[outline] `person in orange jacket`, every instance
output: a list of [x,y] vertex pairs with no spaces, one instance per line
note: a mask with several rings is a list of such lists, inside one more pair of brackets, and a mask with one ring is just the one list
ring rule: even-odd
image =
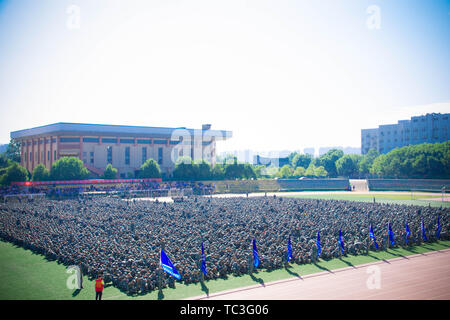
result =
[[104,285],[103,277],[101,273],[98,278],[95,281],[96,301],[97,300],[101,300],[102,296],[103,289]]

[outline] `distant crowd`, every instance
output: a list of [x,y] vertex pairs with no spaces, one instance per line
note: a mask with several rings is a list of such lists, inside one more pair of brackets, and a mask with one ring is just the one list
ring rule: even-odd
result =
[[132,183],[98,184],[82,185],[79,186],[75,185],[66,186],[62,185],[20,186],[15,185],[4,187],[0,187],[0,200],[2,200],[6,197],[11,196],[25,196],[41,194],[54,199],[83,196],[88,193],[99,192],[114,192],[124,194],[134,194],[140,191],[160,191],[161,195],[165,191],[176,189],[191,189],[193,194],[200,195],[211,194],[214,190],[214,185],[208,184],[204,184],[200,182],[178,182],[180,181],[168,182],[142,181],[144,182]]
[[[320,230],[322,252],[320,258],[327,260],[339,256],[338,235],[341,228],[346,254],[364,254],[367,246],[374,250],[373,242],[369,235],[369,224],[373,225],[374,232],[381,251],[387,246],[388,223],[390,223],[395,236],[395,246],[405,246],[405,222],[408,222],[411,233],[409,245],[422,242],[422,220],[426,229],[427,242],[436,241],[437,216],[441,219],[441,239],[449,239],[450,221],[450,208],[444,208],[329,200],[301,199],[274,197],[254,197],[222,198],[193,196],[174,203],[143,201],[130,202],[111,197],[77,198],[60,201],[46,199],[0,202],[0,234],[1,238],[68,265],[78,265],[86,276],[94,277],[103,272],[105,281],[130,294],[145,293],[158,288],[159,253],[162,247],[181,275],[181,282],[190,283],[200,282],[201,242],[205,248],[207,272],[206,279],[214,279],[232,274],[241,275],[249,272],[249,266],[252,262],[252,238],[256,240],[260,262],[259,268],[272,270],[284,267],[289,233],[291,237],[294,264],[313,263],[317,234]],[[164,273],[162,283],[163,287],[174,285],[174,279]]]

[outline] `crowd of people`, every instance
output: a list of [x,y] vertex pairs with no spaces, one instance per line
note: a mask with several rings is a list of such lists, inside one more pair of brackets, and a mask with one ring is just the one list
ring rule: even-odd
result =
[[157,289],[159,278],[163,286],[174,286],[174,279],[165,273],[160,279],[159,250],[163,248],[181,275],[181,282],[194,283],[202,279],[200,270],[202,241],[205,249],[207,272],[205,279],[214,279],[232,274],[239,275],[248,273],[252,260],[252,239],[256,240],[261,268],[270,270],[285,267],[288,238],[291,234],[293,263],[302,264],[313,262],[318,230],[321,238],[321,260],[339,257],[338,235],[341,228],[346,254],[365,254],[367,245],[373,250],[373,241],[369,236],[369,227],[371,223],[381,251],[388,245],[388,222],[395,234],[395,246],[405,246],[405,222],[407,221],[411,232],[409,245],[422,242],[422,220],[424,224],[428,241],[436,241],[437,219],[439,215],[441,228],[440,239],[449,239],[450,208],[427,207],[331,200],[301,199],[270,196],[225,198],[191,196],[177,202],[140,201],[132,202],[111,197],[77,198],[60,201],[46,199],[0,202],[0,238],[9,241],[67,265],[78,265],[86,276],[93,278],[102,273],[105,281],[130,294],[144,293]]
[[204,195],[211,194],[214,190],[214,185],[208,184],[204,184],[200,182],[181,182],[175,181],[173,182],[143,181],[132,183],[113,183],[72,185],[68,186],[54,185],[44,185],[22,186],[15,185],[0,187],[0,200],[13,196],[25,198],[34,195],[42,195],[54,199],[62,199],[82,196],[86,194],[99,193],[119,193],[123,195],[135,195],[140,192],[147,191],[160,192],[153,194],[160,196],[167,195],[167,191],[175,189],[182,190],[191,189],[194,195]]

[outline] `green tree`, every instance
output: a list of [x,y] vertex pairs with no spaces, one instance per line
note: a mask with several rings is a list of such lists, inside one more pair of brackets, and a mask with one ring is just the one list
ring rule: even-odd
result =
[[292,167],[295,168],[299,167],[308,168],[309,165],[313,159],[312,155],[308,154],[302,154],[296,153],[293,157],[291,163]]
[[217,180],[223,180],[224,178],[224,168],[222,164],[216,163],[213,169],[212,170],[212,179]]
[[379,152],[375,149],[370,149],[367,154],[363,155],[361,160],[359,163],[359,171],[360,175],[364,177],[368,177],[374,161],[379,155]]
[[160,168],[158,164],[155,160],[150,158],[140,167],[139,176],[141,178],[161,178],[161,172]]
[[351,155],[347,154],[340,158],[336,161],[336,165],[337,173],[341,176],[350,177],[354,177],[358,176],[359,170],[358,163],[360,159],[360,158],[355,155]]
[[32,181],[45,181],[49,180],[50,176],[50,172],[43,164],[39,164],[34,168],[32,176]]
[[194,168],[195,178],[195,180],[206,180],[211,179],[212,174],[211,165],[207,162],[204,160],[200,160],[194,163],[195,170]]
[[288,178],[292,177],[293,173],[293,172],[292,168],[288,165],[287,164],[285,165],[279,169],[278,176],[278,177],[283,178]]
[[20,163],[21,159],[21,150],[20,152],[21,146],[19,141],[15,139],[11,139],[6,151],[5,154],[8,159],[12,161]]
[[79,159],[75,157],[62,157],[53,164],[50,171],[50,178],[53,180],[80,180],[84,179],[88,177],[89,173],[88,169],[84,167],[83,162]]
[[299,167],[296,167],[295,172],[294,170],[293,176],[299,178],[297,177],[301,177],[305,176],[305,172],[306,172],[305,168],[301,166],[297,166]]
[[326,153],[324,154],[315,161],[315,166],[323,166],[324,168],[327,172],[330,177],[337,177],[336,161],[341,158],[344,154],[342,150],[336,149],[331,149]]
[[250,164],[246,163],[244,164],[243,165],[243,176],[247,179],[255,179],[257,178],[256,173],[254,167]]
[[113,168],[112,164],[108,164],[105,169],[103,175],[100,177],[103,179],[116,179],[117,177],[118,170],[115,168]]
[[316,167],[314,171],[314,175],[317,177],[319,177],[323,178],[327,176],[328,174],[326,170],[325,170],[323,166],[318,166],[320,167]]
[[308,167],[305,172],[305,176],[309,177],[313,177],[315,176],[315,172],[316,168],[314,164],[313,165],[312,161]]
[[6,168],[11,165],[11,161],[8,159],[4,153],[1,153],[0,156],[0,168]]
[[10,185],[12,181],[13,182],[20,182],[27,181],[27,179],[28,173],[26,169],[21,166],[16,162],[13,162],[6,170],[5,174],[1,176],[0,180],[0,184],[5,185]]

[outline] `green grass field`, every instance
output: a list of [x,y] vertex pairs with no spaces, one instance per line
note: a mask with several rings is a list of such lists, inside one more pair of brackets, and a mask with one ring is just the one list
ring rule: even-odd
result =
[[373,202],[373,197],[377,203],[392,203],[408,205],[428,206],[429,205],[433,207],[441,207],[445,208],[450,207],[450,202],[419,200],[426,198],[432,198],[437,200],[441,199],[442,195],[426,195],[414,193],[406,192],[397,194],[385,193],[387,194],[379,193],[360,194],[344,193],[340,194],[336,193],[332,194],[309,194],[301,195],[303,194],[283,195],[287,197],[316,199],[333,200],[344,200],[368,202]]
[[[68,289],[66,285],[67,279],[71,274],[66,273],[66,267],[54,261],[48,261],[42,256],[6,242],[0,242],[0,300],[16,299],[71,300],[95,300],[94,281],[84,278],[84,289],[80,290]],[[260,271],[251,276],[247,275],[239,277],[231,276],[226,279],[222,279],[207,281],[203,287],[199,284],[186,285],[177,283],[175,289],[168,288],[163,290],[162,296],[158,296],[157,291],[145,295],[135,296],[129,296],[112,286],[106,286],[103,295],[104,300],[115,299],[181,299],[235,288],[263,283],[330,270],[400,257],[425,252],[450,248],[450,241],[439,241],[441,242],[412,247],[407,249],[399,248],[376,252],[369,252],[369,255],[352,256],[326,261],[321,261],[317,264],[299,265],[295,264],[288,269],[281,269],[269,272]]]

